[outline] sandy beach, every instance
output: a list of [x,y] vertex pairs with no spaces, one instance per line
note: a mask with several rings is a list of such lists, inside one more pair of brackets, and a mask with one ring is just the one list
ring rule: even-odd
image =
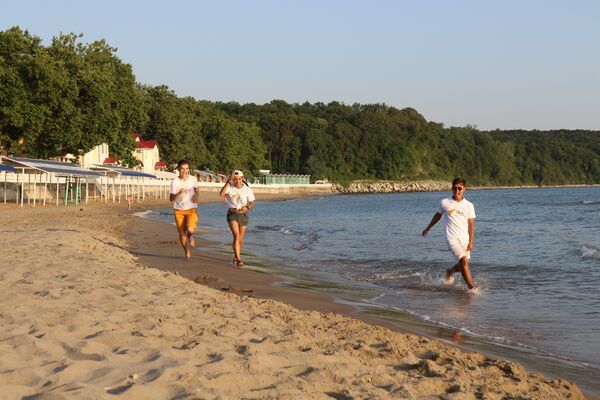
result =
[[[284,399],[361,399],[384,398],[419,399],[585,399],[575,384],[528,373],[519,364],[463,351],[431,339],[410,335],[349,317],[353,309],[332,303],[325,296],[297,289],[272,287],[275,277],[230,267],[229,256],[201,251],[203,243],[190,262],[183,260],[175,229],[163,223],[141,220],[131,214],[159,204],[147,203],[130,211],[118,206],[96,204],[74,207],[21,208],[1,207],[2,223],[0,282],[0,394],[7,399],[117,398],[138,399],[226,399],[249,398]],[[216,201],[216,197],[204,196],[204,201]]]

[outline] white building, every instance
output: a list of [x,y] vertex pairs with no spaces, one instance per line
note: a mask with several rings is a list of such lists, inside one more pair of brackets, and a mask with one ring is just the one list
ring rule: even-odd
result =
[[154,173],[157,167],[162,165],[160,161],[159,151],[156,140],[141,140],[140,134],[134,133],[132,136],[136,143],[136,148],[134,151],[134,156],[140,163],[136,169],[149,173]]
[[[138,160],[139,164],[133,168],[151,174],[157,171],[166,171],[168,167],[165,161],[160,161],[159,149],[155,140],[142,140],[139,134],[135,133],[131,135],[135,141],[136,147],[133,153],[134,157]],[[105,143],[93,147],[93,149],[83,155],[77,157],[69,153],[61,156],[53,157],[52,160],[71,163],[76,162],[82,167],[87,168],[96,165],[111,165],[115,166],[120,164],[119,160],[115,157],[109,157],[109,145]]]
[[70,153],[61,156],[53,157],[52,160],[63,162],[67,162],[71,163],[76,162],[83,168],[88,168],[91,166],[98,164],[102,164],[109,156],[109,148],[108,144],[104,143],[94,147],[88,152],[83,155],[80,155],[77,157]]
[[88,168],[93,165],[99,165],[103,164],[106,159],[109,158],[109,148],[108,144],[104,143],[94,147],[93,149],[83,155],[78,157],[78,163],[81,167]]

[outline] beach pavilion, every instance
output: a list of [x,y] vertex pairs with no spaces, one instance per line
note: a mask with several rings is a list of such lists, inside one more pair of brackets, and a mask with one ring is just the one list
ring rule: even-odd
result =
[[90,169],[101,174],[107,178],[103,180],[104,187],[105,199],[107,203],[109,197],[112,197],[112,202],[116,202],[120,203],[123,196],[130,202],[135,198],[138,200],[144,200],[147,192],[152,193],[155,198],[167,198],[168,194],[164,192],[167,186],[155,184],[148,184],[148,178],[156,182],[157,177],[156,175],[120,166],[103,164],[97,164],[90,167]]
[[37,201],[45,205],[48,200],[54,200],[57,206],[63,198],[65,206],[70,203],[77,204],[81,203],[82,186],[85,182],[85,201],[88,202],[88,187],[90,180],[102,176],[100,173],[70,163],[9,156],[11,157],[2,157],[2,164],[15,169],[15,178],[16,196],[15,201],[23,206],[27,196],[27,203],[35,206]]
[[4,185],[3,196],[4,204],[8,203],[7,202],[7,174],[10,173],[14,173],[17,171],[14,167],[0,163],[0,171],[4,176]]

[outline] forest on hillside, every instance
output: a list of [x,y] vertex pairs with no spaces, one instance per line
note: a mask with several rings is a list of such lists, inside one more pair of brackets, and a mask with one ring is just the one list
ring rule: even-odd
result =
[[131,132],[139,132],[144,139],[157,139],[162,159],[170,164],[187,157],[195,167],[226,171],[236,168],[255,173],[260,169],[270,169],[275,173],[311,174],[313,180],[327,178],[334,181],[361,179],[407,180],[412,179],[446,179],[459,175],[478,185],[555,184],[581,184],[600,183],[600,132],[579,130],[535,131],[480,131],[474,127],[445,127],[439,123],[428,121],[416,110],[409,108],[400,109],[383,104],[344,104],[339,102],[292,104],[277,99],[263,105],[214,102],[179,96],[165,85],[149,86],[137,82],[131,66],[116,57],[116,50],[103,40],[83,43],[80,34],[57,35],[48,46],[28,32],[16,27],[0,32],[0,150],[5,153],[36,158],[46,158],[67,153],[80,154],[101,143],[108,143],[112,154],[128,165],[133,165]]

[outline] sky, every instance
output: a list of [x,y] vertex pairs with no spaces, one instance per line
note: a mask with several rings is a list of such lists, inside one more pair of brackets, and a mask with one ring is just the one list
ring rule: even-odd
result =
[[264,104],[276,98],[292,103],[339,101],[345,103],[384,103],[398,108],[413,107],[428,120],[451,126],[473,125],[483,130],[504,129],[600,129],[600,1],[468,0],[377,0],[367,1],[339,0],[192,1],[86,0],[0,0],[0,31],[17,26],[41,38],[46,45],[60,33],[83,33],[83,43],[103,39],[117,49],[117,56],[132,67],[138,82],[151,85],[166,85],[180,96],[217,101]]

